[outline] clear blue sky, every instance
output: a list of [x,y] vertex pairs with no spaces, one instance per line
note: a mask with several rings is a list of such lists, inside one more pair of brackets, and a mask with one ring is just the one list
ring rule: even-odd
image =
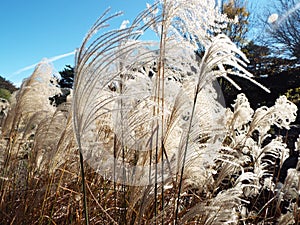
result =
[[[55,0],[0,0],[0,27],[1,31],[0,40],[0,75],[10,80],[16,84],[20,84],[23,79],[31,75],[33,69],[18,73],[15,72],[26,67],[37,63],[44,58],[49,58],[74,51],[81,43],[85,35],[91,26],[107,7],[111,7],[111,12],[124,11],[124,16],[120,17],[119,23],[126,19],[132,20],[140,11],[146,7],[146,2],[153,3],[153,0]],[[57,71],[61,71],[66,64],[74,65],[74,56],[70,55],[53,63]],[[266,0],[260,0],[260,4]]]
[[[59,55],[71,52],[78,47],[79,47],[86,33],[100,15],[109,7],[111,7],[111,12],[124,11],[124,16],[120,17],[120,23],[126,19],[132,20],[140,11],[146,7],[146,0],[52,0],[48,1],[44,0],[0,0],[0,27],[1,31],[0,40],[0,75],[16,83],[20,83],[24,78],[31,75],[33,69],[17,74],[15,73],[23,68],[37,63],[44,58],[50,58]],[[59,60],[53,63],[57,71],[62,70],[66,64],[74,65],[74,55]],[[149,4],[154,1],[148,0]]]

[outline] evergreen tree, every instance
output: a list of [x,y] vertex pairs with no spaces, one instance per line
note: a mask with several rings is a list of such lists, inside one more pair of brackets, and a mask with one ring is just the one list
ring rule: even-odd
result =
[[71,65],[66,65],[66,66],[63,71],[60,71],[59,73],[61,77],[61,78],[58,82],[58,83],[61,89],[62,88],[71,88],[71,89],[73,88],[74,76],[74,67],[70,66]]
[[246,55],[250,62],[247,69],[256,76],[258,76],[265,73],[267,62],[269,61],[270,49],[266,46],[261,45],[257,44],[253,41],[250,41],[249,43],[242,48],[242,50]]

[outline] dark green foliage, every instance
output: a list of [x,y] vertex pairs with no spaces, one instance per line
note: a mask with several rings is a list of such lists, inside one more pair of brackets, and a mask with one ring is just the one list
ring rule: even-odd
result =
[[13,84],[13,83],[1,76],[0,77],[0,88],[8,90],[11,94],[12,93],[17,90],[19,89]]
[[8,100],[10,99],[11,95],[10,91],[6,90],[8,89],[0,88],[0,98],[2,98]]
[[299,104],[300,102],[300,86],[298,87],[292,88],[287,90],[287,92],[285,94],[289,100],[296,104]]
[[61,88],[71,88],[71,89],[73,88],[74,78],[74,68],[72,66],[68,65],[66,65],[63,71],[60,71],[59,73],[61,77],[61,78],[58,83]]
[[252,72],[254,76],[258,76],[261,74],[265,74],[261,72],[265,69],[265,65],[267,65],[269,61],[269,58],[267,58],[270,54],[270,49],[266,46],[256,44],[254,41],[250,41],[249,43],[242,48],[242,50],[246,55],[250,62],[248,66],[248,70]]

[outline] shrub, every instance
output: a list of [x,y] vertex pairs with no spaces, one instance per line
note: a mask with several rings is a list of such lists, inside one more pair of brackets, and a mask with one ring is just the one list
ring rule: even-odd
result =
[[0,98],[1,98],[5,99],[9,101],[11,96],[11,93],[6,89],[0,88]]

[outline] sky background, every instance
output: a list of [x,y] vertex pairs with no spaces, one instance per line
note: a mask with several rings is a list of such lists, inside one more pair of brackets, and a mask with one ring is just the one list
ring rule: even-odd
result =
[[[101,14],[110,6],[112,12],[124,11],[124,15],[119,18],[118,24],[112,25],[118,27],[126,18],[130,21],[142,10],[146,7],[146,2],[153,3],[153,0],[55,0],[47,1],[43,0],[0,0],[0,7],[0,76],[1,76],[11,81],[19,87],[23,79],[30,76],[34,68],[21,72],[19,71],[40,62],[44,58],[50,59],[57,56],[65,54],[70,55],[66,57],[53,62],[56,71],[61,71],[67,64],[74,66],[74,56],[72,53],[76,48],[80,46],[82,41],[89,29]],[[267,0],[249,0],[257,3],[251,8],[258,9],[262,9],[266,5]]]

